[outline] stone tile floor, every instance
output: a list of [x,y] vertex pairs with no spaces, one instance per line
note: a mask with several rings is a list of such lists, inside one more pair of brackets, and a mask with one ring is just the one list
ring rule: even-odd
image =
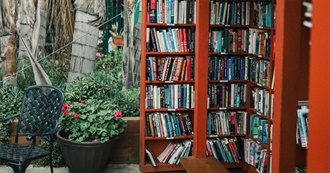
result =
[[[137,164],[109,164],[104,172],[101,173],[141,173],[139,169],[139,165]],[[32,165],[31,165],[27,168],[26,173],[50,173],[50,168],[48,167],[39,167]],[[12,168],[2,165],[0,167],[0,173],[13,173],[13,172]],[[69,171],[67,167],[61,167],[57,168],[54,168],[54,173],[69,173]]]

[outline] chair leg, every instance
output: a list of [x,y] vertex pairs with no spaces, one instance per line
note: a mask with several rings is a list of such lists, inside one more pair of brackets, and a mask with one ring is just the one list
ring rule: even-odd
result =
[[50,146],[49,151],[50,151],[49,156],[49,160],[50,164],[49,162],[50,165],[51,173],[53,173],[52,157],[53,151],[53,140],[50,141]]
[[29,166],[30,162],[27,162],[21,165],[17,164],[18,163],[13,163],[9,162],[8,165],[13,169],[14,173],[25,173],[28,166]]
[[52,152],[49,156],[49,158],[50,164],[49,162],[50,165],[51,173],[53,173],[53,169],[52,160]]

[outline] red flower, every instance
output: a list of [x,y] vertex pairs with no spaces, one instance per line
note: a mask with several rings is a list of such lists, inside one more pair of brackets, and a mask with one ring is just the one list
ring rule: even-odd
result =
[[84,104],[86,103],[88,99],[83,99],[85,100],[81,100],[81,102],[79,103]]
[[122,115],[122,111],[118,110],[114,113],[114,117],[116,118],[121,116]]
[[66,110],[70,107],[69,104],[66,103],[62,105],[62,111],[65,111]]
[[79,118],[80,115],[77,113],[75,113],[74,116],[74,118],[77,118],[75,119]]
[[70,114],[69,113],[69,110],[64,110],[63,114],[64,113],[66,115]]

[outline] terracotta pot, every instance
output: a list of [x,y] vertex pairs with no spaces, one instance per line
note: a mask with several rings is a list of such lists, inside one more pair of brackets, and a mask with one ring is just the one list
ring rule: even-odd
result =
[[123,37],[113,37],[114,44],[118,46],[123,46]]
[[114,138],[106,143],[94,142],[76,142],[67,140],[67,134],[62,131],[58,131],[56,135],[61,148],[62,154],[67,165],[70,173],[88,173],[103,172],[108,162],[109,157],[112,152],[113,146],[116,140]]

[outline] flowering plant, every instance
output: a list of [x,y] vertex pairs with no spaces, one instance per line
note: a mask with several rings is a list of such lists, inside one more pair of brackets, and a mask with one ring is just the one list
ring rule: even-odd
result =
[[62,114],[60,118],[60,122],[59,126],[64,132],[68,133],[68,140],[79,142],[86,142],[99,141],[103,143],[107,142],[111,138],[117,138],[120,134],[124,132],[124,127],[127,127],[127,122],[121,118],[122,113],[117,107],[117,105],[110,101],[99,100],[95,99],[85,99],[78,102],[71,102],[63,104],[62,109]]

